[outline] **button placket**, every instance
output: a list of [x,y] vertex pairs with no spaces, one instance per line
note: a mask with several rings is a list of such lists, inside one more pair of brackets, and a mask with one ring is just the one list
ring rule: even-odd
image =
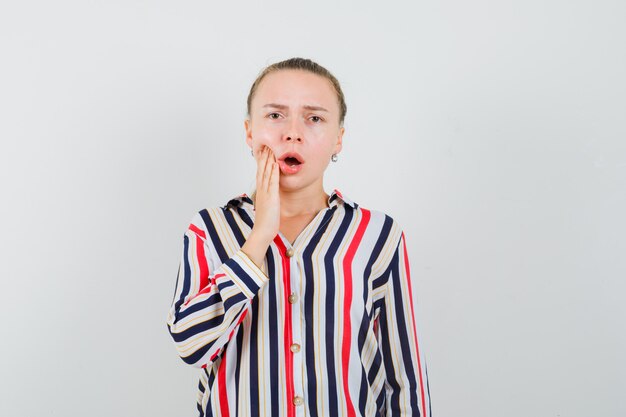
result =
[[290,272],[291,292],[288,298],[288,305],[291,309],[292,317],[292,340],[289,349],[293,359],[293,377],[295,390],[293,399],[293,403],[299,410],[304,403],[303,392],[304,388],[303,377],[303,356],[300,343],[303,334],[302,323],[301,310],[298,303],[299,298],[298,289],[301,288],[301,277],[299,265],[300,261],[293,248],[288,248],[285,254],[289,257],[290,265]]

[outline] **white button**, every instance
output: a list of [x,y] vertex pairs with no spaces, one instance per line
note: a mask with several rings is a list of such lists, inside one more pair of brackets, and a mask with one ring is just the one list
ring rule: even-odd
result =
[[292,257],[294,255],[294,251],[293,248],[289,248],[286,250],[286,254],[288,257]]
[[295,343],[290,346],[290,350],[295,353],[299,352],[300,350],[300,345],[296,343]]
[[298,396],[295,396],[293,399],[293,404],[297,406],[300,405],[302,405],[304,401],[302,397]]
[[296,294],[295,293],[291,293],[288,298],[289,303],[293,304],[296,303],[296,302],[298,298]]

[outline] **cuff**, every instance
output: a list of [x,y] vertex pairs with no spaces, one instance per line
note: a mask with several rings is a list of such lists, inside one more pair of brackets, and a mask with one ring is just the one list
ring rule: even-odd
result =
[[229,278],[238,286],[248,299],[253,298],[263,284],[269,281],[269,277],[254,263],[242,249],[239,249],[231,258],[224,263],[224,271]]

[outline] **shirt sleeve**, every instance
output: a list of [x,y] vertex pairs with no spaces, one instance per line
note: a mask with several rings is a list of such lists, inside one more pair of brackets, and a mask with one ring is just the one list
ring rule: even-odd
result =
[[386,271],[387,277],[386,289],[383,303],[378,316],[379,335],[386,377],[385,385],[386,389],[386,416],[414,416],[431,417],[430,397],[425,356],[418,329],[413,291],[411,285],[410,268],[404,232],[401,232],[400,239],[389,266]]
[[219,356],[247,313],[250,302],[259,290],[270,278],[240,249],[224,262],[212,270],[211,252],[210,242],[199,215],[195,216],[183,237],[182,255],[179,264],[174,295],[167,317],[167,326],[181,358],[188,364],[198,367],[206,367]]

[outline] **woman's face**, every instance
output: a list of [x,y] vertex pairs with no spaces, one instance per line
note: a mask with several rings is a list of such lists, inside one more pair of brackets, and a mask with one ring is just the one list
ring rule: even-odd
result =
[[258,86],[251,104],[250,119],[245,121],[246,141],[256,155],[263,145],[267,145],[273,152],[278,160],[288,152],[296,152],[304,162],[291,169],[288,162],[279,161],[280,173],[280,186],[285,189],[298,189],[318,181],[322,181],[323,174],[330,161],[332,154],[339,153],[342,147],[342,137],[345,129],[339,126],[339,107],[337,95],[330,82],[324,77],[302,70],[279,70],[266,75]]

